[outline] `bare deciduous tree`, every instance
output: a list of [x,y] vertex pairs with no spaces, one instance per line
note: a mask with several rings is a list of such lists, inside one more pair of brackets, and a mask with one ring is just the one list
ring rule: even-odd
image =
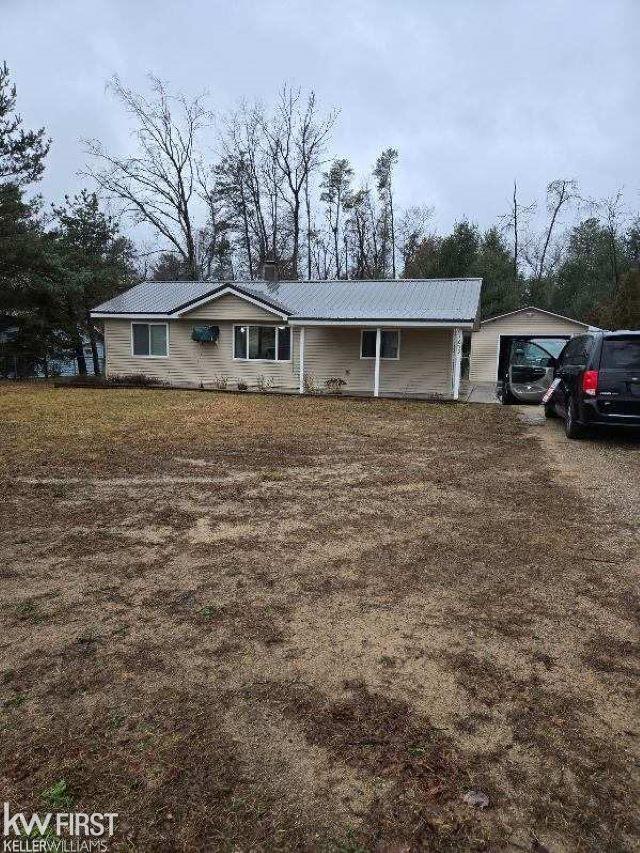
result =
[[286,223],[281,215],[279,203],[283,190],[283,178],[275,162],[274,157],[264,133],[264,127],[268,120],[262,106],[242,104],[227,117],[221,138],[222,156],[214,168],[216,194],[223,204],[227,218],[235,224],[246,260],[245,269],[250,279],[259,274],[266,258],[279,258],[284,250]]
[[619,246],[621,238],[621,233],[626,215],[623,209],[623,190],[618,190],[615,194],[604,199],[598,204],[602,217],[604,221],[609,240],[609,253],[611,262],[613,283],[615,288],[619,285],[620,281]]
[[535,212],[536,206],[535,201],[528,205],[521,204],[518,199],[518,192],[517,181],[514,179],[511,211],[507,214],[500,217],[502,223],[502,227],[507,231],[512,232],[513,238],[513,278],[514,282],[518,280],[520,269],[521,239],[521,235],[525,233],[530,221],[531,215]]
[[273,182],[280,196],[289,209],[292,233],[292,245],[290,263],[292,276],[297,279],[300,242],[300,214],[304,188],[311,172],[320,165],[323,146],[336,120],[337,114],[334,110],[323,118],[318,116],[315,95],[312,91],[304,103],[300,91],[283,86],[275,116],[270,120],[264,122],[263,129],[273,160],[273,164],[283,180],[282,186],[277,183],[274,171]]
[[115,76],[109,86],[136,122],[134,133],[139,149],[133,156],[117,156],[106,151],[98,140],[88,140],[88,151],[94,162],[85,172],[94,179],[103,191],[123,204],[124,209],[137,223],[146,223],[168,242],[181,259],[189,276],[195,279],[201,278],[203,270],[199,269],[194,207],[201,202],[196,191],[199,135],[210,123],[210,115],[201,96],[189,101],[183,94],[170,95],[163,82],[155,77],[151,78],[153,97],[149,99],[130,90]]
[[427,223],[433,217],[433,208],[425,205],[410,207],[403,212],[398,222],[399,253],[402,260],[404,270],[408,259],[412,257],[421,241],[425,236]]
[[[566,179],[558,179],[551,182],[547,187],[547,200],[546,204],[549,217],[548,223],[541,237],[528,248],[527,259],[533,270],[533,286],[539,286],[544,276],[549,273],[550,268],[554,264],[548,264],[548,258],[556,226],[562,209],[571,203],[579,199],[577,181]],[[557,251],[553,256],[557,258]]]

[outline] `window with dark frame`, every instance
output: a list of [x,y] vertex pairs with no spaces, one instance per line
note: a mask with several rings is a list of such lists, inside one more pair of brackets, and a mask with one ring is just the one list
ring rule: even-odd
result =
[[601,369],[640,371],[640,337],[630,337],[626,338],[609,338],[604,340],[602,350],[600,365]]
[[564,365],[579,366],[586,364],[590,353],[592,342],[592,338],[583,336],[574,338],[568,342],[561,355],[560,364]]
[[132,352],[134,356],[141,356],[148,357],[152,356],[161,357],[167,356],[168,352],[168,326],[164,323],[132,323]]
[[[397,360],[399,357],[399,330],[381,330],[381,343],[380,358],[386,360]],[[361,338],[361,358],[366,359],[375,358],[376,352],[376,330],[363,330]]]
[[291,361],[291,331],[289,326],[283,326],[238,325],[234,327],[234,360],[282,361]]

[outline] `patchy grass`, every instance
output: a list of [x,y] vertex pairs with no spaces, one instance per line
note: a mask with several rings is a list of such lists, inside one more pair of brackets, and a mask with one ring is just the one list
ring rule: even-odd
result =
[[[510,410],[412,402],[246,396],[165,391],[60,389],[7,385],[0,387],[2,490],[2,639],[0,647],[0,770],[5,798],[24,810],[70,796],[79,810],[117,811],[117,841],[131,850],[486,850],[490,849],[621,850],[638,847],[639,775],[637,525],[627,517],[620,537],[617,516],[593,507]],[[472,789],[489,795],[489,808],[476,810],[462,799]]]
[[70,794],[66,781],[62,779],[56,782],[42,793],[41,798],[44,804],[51,809],[59,811],[70,810],[73,805],[73,798]]

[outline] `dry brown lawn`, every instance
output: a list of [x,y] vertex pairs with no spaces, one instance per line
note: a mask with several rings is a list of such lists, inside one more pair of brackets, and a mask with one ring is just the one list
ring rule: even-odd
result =
[[[64,779],[68,801],[81,810],[119,812],[115,849],[142,851],[243,850],[630,850],[639,848],[640,664],[637,521],[594,510],[587,496],[558,468],[514,411],[489,406],[139,390],[72,390],[4,385],[0,391],[2,490],[0,681],[0,797],[25,810],[42,809],[50,786]],[[482,811],[462,800],[470,789],[486,793],[490,805]]]

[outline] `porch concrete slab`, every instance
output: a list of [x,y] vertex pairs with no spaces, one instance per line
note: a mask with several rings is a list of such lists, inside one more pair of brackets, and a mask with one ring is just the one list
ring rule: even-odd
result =
[[499,404],[496,394],[496,388],[495,383],[473,383],[465,382],[461,384],[460,393],[460,399],[465,402],[470,403],[484,403]]

